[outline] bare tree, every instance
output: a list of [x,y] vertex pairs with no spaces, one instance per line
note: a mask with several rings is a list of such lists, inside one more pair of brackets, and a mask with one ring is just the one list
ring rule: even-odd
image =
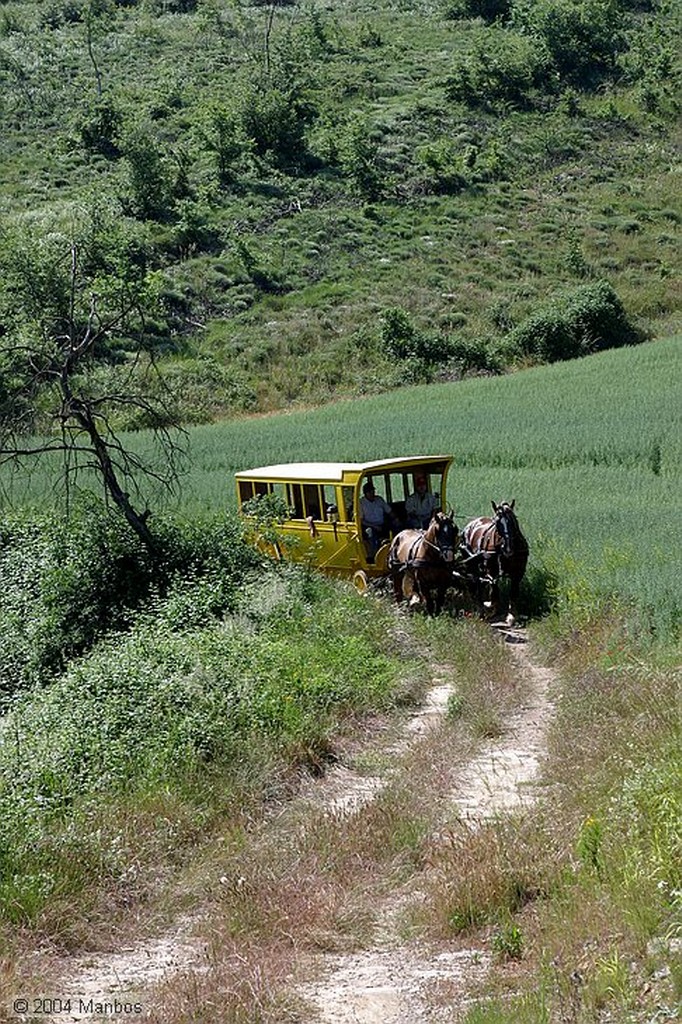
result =
[[[175,482],[181,449],[172,400],[157,369],[153,336],[147,329],[147,318],[156,301],[156,281],[141,259],[130,260],[130,245],[116,245],[117,240],[92,230],[79,240],[56,234],[36,240],[24,236],[5,237],[0,264],[0,463],[16,462],[55,452],[62,453],[66,484],[82,469],[95,470],[106,495],[151,553],[155,552],[155,538],[149,526],[149,508],[141,508],[140,482],[155,480],[170,486]],[[163,453],[162,467],[156,467],[125,442],[119,427],[123,413],[133,410],[154,431]]]

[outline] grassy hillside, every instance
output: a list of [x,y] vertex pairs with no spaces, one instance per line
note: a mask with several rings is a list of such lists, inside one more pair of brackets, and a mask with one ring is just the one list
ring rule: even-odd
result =
[[[64,239],[62,259],[70,261],[70,241],[117,231],[128,260],[156,275],[159,300],[145,324],[187,422],[468,374],[546,358],[542,345],[519,345],[513,333],[549,300],[604,279],[616,290],[628,326],[661,335],[679,329],[679,184],[676,168],[679,5],[662,0],[637,5],[627,0],[512,2],[428,2],[223,4],[218,1],[7,0],[0,19],[0,126],[3,142],[0,214],[18,254],[41,238]],[[598,340],[590,328],[578,340],[588,348]]]

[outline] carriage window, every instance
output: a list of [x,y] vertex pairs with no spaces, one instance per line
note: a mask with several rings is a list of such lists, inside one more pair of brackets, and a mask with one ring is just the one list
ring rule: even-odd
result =
[[319,487],[315,484],[307,484],[302,486],[305,500],[306,514],[317,520],[323,519],[321,508]]
[[321,505],[324,520],[328,522],[334,522],[339,520],[339,510],[337,505],[336,490],[332,485],[320,485],[319,489],[320,493]]
[[374,486],[377,495],[387,500],[389,500],[387,484],[387,478],[382,474],[380,475],[375,475],[368,478]]
[[340,488],[342,497],[340,508],[344,510],[346,521],[350,522],[354,521],[354,487],[345,486]]
[[239,481],[238,488],[239,486],[239,500],[240,506],[253,497],[253,489],[251,481]]
[[259,496],[268,494],[270,490],[270,486],[267,482],[257,481],[254,484],[254,491],[256,496]]
[[294,511],[294,518],[305,519],[302,485],[298,484],[287,484],[287,500],[288,504]]
[[390,494],[392,502],[399,502],[404,501],[408,494],[406,476],[402,473],[393,473],[389,475]]

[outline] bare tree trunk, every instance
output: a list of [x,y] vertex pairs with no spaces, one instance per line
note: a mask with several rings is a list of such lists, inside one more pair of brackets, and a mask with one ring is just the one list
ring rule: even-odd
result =
[[270,39],[272,31],[276,7],[275,2],[269,5],[264,36],[264,51],[265,71],[266,77],[270,77],[271,60],[270,55]]
[[106,491],[119,509],[132,529],[137,535],[152,556],[156,553],[157,547],[155,539],[147,524],[149,510],[140,513],[133,507],[128,493],[124,491],[119,482],[107,444],[100,434],[94,417],[88,406],[75,410],[75,416],[89,437],[93,451],[99,465]]

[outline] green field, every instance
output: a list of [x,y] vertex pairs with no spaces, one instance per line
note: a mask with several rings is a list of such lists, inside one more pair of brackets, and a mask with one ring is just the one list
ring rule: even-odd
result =
[[[461,522],[487,511],[490,501],[515,498],[522,525],[530,540],[534,567],[558,578],[557,597],[576,608],[593,600],[587,595],[613,592],[645,609],[654,630],[668,632],[680,616],[679,566],[674,543],[674,523],[680,504],[680,467],[682,463],[682,338],[678,337],[565,363],[536,368],[500,378],[474,379],[452,384],[418,387],[292,414],[247,419],[192,428],[188,434],[187,473],[175,498],[157,496],[171,512],[191,517],[235,506],[234,471],[262,465],[307,460],[361,460],[411,454],[451,453],[455,456],[448,496]],[[52,484],[40,469],[32,476],[26,497],[52,499]]]
[[292,415],[198,428],[191,431],[191,474],[181,504],[189,510],[234,503],[232,473],[236,470],[279,462],[322,459],[354,460],[424,453],[452,453],[455,458],[447,495],[462,521],[487,511],[490,500],[516,498],[520,519],[531,541],[533,560],[561,577],[563,598],[580,600],[582,587],[610,590],[647,607],[665,630],[680,616],[679,561],[674,552],[673,525],[680,507],[682,452],[682,341],[680,337],[565,364],[538,368],[507,377],[412,389]]

